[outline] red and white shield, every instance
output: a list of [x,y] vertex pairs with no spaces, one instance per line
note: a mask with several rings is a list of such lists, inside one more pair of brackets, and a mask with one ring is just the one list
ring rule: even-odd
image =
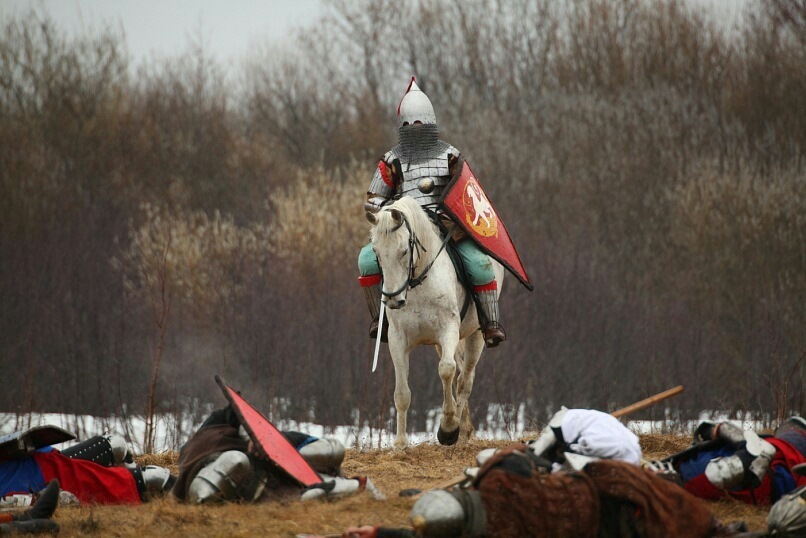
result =
[[478,245],[486,253],[495,259],[511,272],[530,292],[534,287],[530,281],[512,241],[501,219],[466,161],[462,161],[457,172],[446,187],[440,201],[443,209]]
[[309,486],[323,481],[318,474],[273,424],[231,387],[217,374],[215,378],[236,415],[254,443],[255,447],[262,455],[304,486]]

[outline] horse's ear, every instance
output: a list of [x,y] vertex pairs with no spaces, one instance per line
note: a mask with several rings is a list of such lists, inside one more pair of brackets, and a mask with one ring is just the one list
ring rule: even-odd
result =
[[368,211],[366,213],[366,218],[372,225],[377,224],[378,218],[377,220],[377,216],[373,213]]
[[401,212],[397,209],[391,209],[391,214],[394,221],[397,225],[400,225],[403,221],[403,216]]

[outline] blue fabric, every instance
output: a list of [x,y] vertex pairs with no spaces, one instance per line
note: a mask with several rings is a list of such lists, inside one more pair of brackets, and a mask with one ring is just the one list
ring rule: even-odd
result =
[[[469,239],[465,239],[454,245],[461,258],[470,281],[473,286],[479,286],[491,283],[495,278],[494,268],[490,259],[478,246],[475,242]],[[381,274],[381,270],[371,244],[366,245],[361,249],[358,260],[359,274],[365,276]]]
[[481,286],[491,283],[495,278],[494,269],[489,257],[478,246],[472,239],[465,239],[455,244],[456,249],[462,259],[471,284],[475,286]]
[[[44,477],[39,466],[34,459],[30,457],[20,459],[13,459],[0,461],[0,497],[12,493],[27,493],[39,491],[45,486],[45,482]],[[51,446],[38,450],[40,452],[49,452],[53,450]]]
[[773,467],[772,480],[772,490],[771,495],[773,504],[779,500],[783,495],[792,491],[796,488],[797,484],[793,476],[786,467],[785,465],[776,465]]
[[377,260],[377,258],[370,242],[361,249],[358,260],[359,272],[360,276],[368,276],[381,274],[381,270]]
[[711,450],[704,450],[699,452],[689,459],[679,465],[678,470],[684,482],[686,482],[704,473],[705,468],[710,461],[715,458],[728,456],[734,453],[735,449],[729,446],[727,446]]
[[312,436],[310,436],[302,442],[297,446],[296,447],[297,451],[301,450],[303,447],[316,441],[320,438]]

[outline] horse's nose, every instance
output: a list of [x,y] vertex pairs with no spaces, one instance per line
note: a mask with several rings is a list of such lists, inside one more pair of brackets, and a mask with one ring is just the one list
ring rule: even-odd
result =
[[406,301],[405,299],[398,299],[400,300],[393,299],[389,299],[386,303],[386,307],[393,310],[402,308],[405,305]]

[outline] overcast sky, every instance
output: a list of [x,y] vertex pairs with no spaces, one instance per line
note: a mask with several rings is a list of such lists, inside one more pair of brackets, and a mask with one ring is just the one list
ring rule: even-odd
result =
[[[0,20],[12,13],[23,14],[34,8],[49,13],[61,29],[73,35],[100,29],[106,25],[124,29],[134,65],[145,59],[175,57],[186,51],[190,39],[196,39],[201,35],[206,50],[220,62],[231,65],[245,58],[251,45],[262,44],[267,41],[282,42],[289,37],[294,29],[308,24],[325,12],[323,0],[0,0]],[[730,26],[738,19],[749,0],[689,0],[693,5],[710,7],[721,25]]]
[[220,62],[236,61],[245,57],[250,45],[268,40],[280,42],[286,39],[294,28],[306,25],[306,21],[317,18],[323,11],[321,0],[0,0],[0,20],[14,13],[21,15],[33,8],[47,12],[57,22],[60,29],[73,34],[96,30],[108,25],[125,30],[129,50],[135,63],[151,57],[174,57],[186,50],[189,40],[202,36],[205,46]]

